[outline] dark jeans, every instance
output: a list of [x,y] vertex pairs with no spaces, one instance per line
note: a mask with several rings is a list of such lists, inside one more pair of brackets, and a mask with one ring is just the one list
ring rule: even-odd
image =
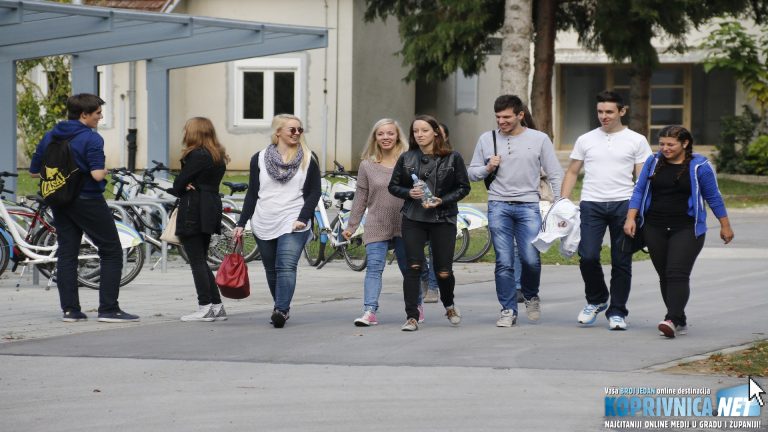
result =
[[73,310],[80,311],[77,277],[78,258],[84,232],[98,249],[100,261],[99,286],[99,313],[114,312],[120,310],[118,301],[123,255],[118,235],[111,212],[103,197],[89,199],[77,198],[68,206],[52,209],[57,236],[58,247],[57,252],[57,283],[62,311]]
[[[630,293],[632,266],[632,254],[621,252],[621,243],[624,235],[623,228],[628,207],[628,201],[608,202],[599,202],[581,201],[580,205],[581,231],[581,238],[578,249],[578,253],[580,257],[580,269],[585,285],[586,302],[590,304],[598,304],[610,301],[609,306],[606,312],[606,317],[617,316],[625,317],[629,314],[626,305]],[[600,252],[607,227],[609,231],[611,246],[611,266],[610,293],[605,281],[602,267],[600,261]]]
[[420,278],[421,270],[425,263],[424,248],[428,240],[431,244],[433,253],[434,269],[440,292],[441,303],[446,307],[452,306],[454,302],[454,291],[455,281],[452,269],[453,256],[455,245],[457,229],[455,224],[449,223],[430,223],[414,221],[403,216],[402,223],[402,237],[405,243],[407,266],[403,286],[406,313],[408,318],[418,319],[419,315],[418,309],[420,293]]
[[180,237],[181,242],[188,257],[197,294],[199,305],[217,304],[221,303],[220,293],[213,274],[206,260],[211,238],[211,234],[200,233],[196,235],[186,236]]
[[662,297],[667,308],[666,320],[671,320],[675,325],[686,326],[687,322],[684,310],[690,295],[690,275],[696,259],[703,247],[705,240],[705,235],[696,238],[693,225],[680,228],[669,228],[645,224],[644,229],[644,236],[652,262],[659,276]]

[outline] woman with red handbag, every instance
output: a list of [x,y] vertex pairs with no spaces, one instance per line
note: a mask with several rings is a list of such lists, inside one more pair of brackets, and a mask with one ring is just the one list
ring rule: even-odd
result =
[[258,245],[274,305],[271,320],[274,328],[282,328],[289,317],[290,305],[295,289],[298,260],[311,232],[309,222],[321,196],[319,165],[305,142],[301,120],[294,115],[280,114],[273,118],[271,145],[253,156],[250,165],[249,186],[234,236],[241,237],[245,225],[249,220]]
[[213,124],[209,119],[201,117],[193,117],[185,124],[183,134],[182,169],[168,192],[180,198],[177,210],[176,232],[189,259],[198,299],[198,311],[181,317],[181,321],[203,321],[207,322],[227,319],[215,278],[206,261],[206,257],[212,234],[219,234],[222,215],[222,205],[219,193],[219,185],[225,172],[229,157],[217,137]]

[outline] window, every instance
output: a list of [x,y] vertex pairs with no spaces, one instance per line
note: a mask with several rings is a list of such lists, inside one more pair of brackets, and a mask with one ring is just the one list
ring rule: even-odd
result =
[[232,64],[232,127],[253,127],[258,128],[269,127],[273,116],[280,113],[294,114],[304,119],[304,79],[303,60],[299,58],[267,57],[262,57],[238,61]]
[[462,69],[459,69],[455,72],[456,90],[456,114],[465,112],[472,113],[477,113],[478,105],[478,76],[474,75],[466,77]]
[[113,127],[113,114],[116,107],[113,106],[112,89],[112,65],[103,65],[97,67],[97,82],[98,96],[106,102],[102,107],[102,112],[103,118],[99,123],[99,129]]

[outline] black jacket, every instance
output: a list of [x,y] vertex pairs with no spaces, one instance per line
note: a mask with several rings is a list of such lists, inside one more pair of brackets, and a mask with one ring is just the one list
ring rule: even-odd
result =
[[458,215],[458,208],[457,203],[470,193],[470,185],[467,170],[462,157],[459,153],[454,151],[447,155],[438,159],[435,174],[435,190],[432,191],[434,196],[442,199],[442,203],[434,209],[426,209],[422,207],[421,202],[410,197],[409,192],[413,187],[412,173],[420,177],[421,158],[425,155],[418,149],[406,152],[402,154],[395,165],[388,189],[391,194],[405,200],[402,211],[404,215],[410,219],[419,212],[423,221],[424,216],[434,217],[436,222],[442,222],[447,218]]
[[[313,151],[307,169],[307,175],[303,185],[302,192],[304,203],[297,220],[306,224],[313,218],[314,210],[318,204],[321,195],[320,176],[319,165],[317,161],[317,157]],[[249,181],[249,185],[243,205],[240,218],[236,225],[243,228],[253,215],[258,198],[258,194],[260,187],[259,174],[260,176],[259,157],[261,152],[257,152],[252,158],[250,164]]]
[[[175,178],[173,186],[167,191],[180,198],[177,215],[176,228],[176,235],[182,237],[201,233],[214,234],[219,234],[222,216],[222,205],[219,193],[219,185],[227,168],[223,163],[218,165],[214,164],[213,158],[207,150],[200,148],[189,153],[182,161],[182,169],[179,175]],[[187,191],[186,186],[191,183],[196,189]]]

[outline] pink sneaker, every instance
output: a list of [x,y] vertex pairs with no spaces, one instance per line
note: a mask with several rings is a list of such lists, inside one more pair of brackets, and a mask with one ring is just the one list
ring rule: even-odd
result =
[[425,319],[424,309],[422,304],[421,303],[418,307],[419,314],[418,323],[423,323]]
[[376,317],[375,312],[369,310],[364,312],[362,316],[354,321],[355,326],[361,327],[365,327],[379,324],[378,323]]
[[660,334],[668,338],[674,338],[676,334],[675,326],[671,320],[662,320],[658,325],[658,329],[660,332]]

